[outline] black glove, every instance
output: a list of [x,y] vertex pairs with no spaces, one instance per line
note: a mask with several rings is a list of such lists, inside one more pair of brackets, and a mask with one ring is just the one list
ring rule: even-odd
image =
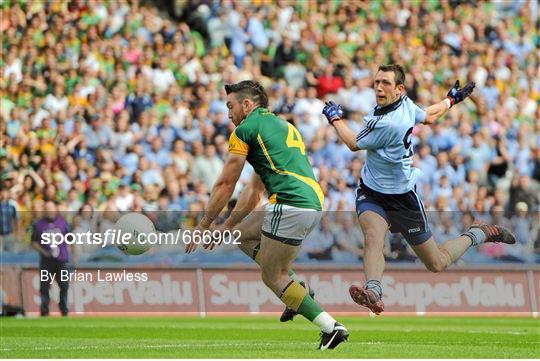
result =
[[465,87],[461,88],[459,88],[460,84],[458,79],[457,79],[454,85],[449,91],[447,94],[447,97],[450,101],[452,106],[463,101],[463,100],[471,95],[473,91],[475,86],[475,82],[469,82]]
[[343,111],[342,106],[337,104],[332,101],[324,103],[326,104],[322,111],[323,115],[324,114],[328,121],[331,125],[336,121],[340,120],[344,115]]

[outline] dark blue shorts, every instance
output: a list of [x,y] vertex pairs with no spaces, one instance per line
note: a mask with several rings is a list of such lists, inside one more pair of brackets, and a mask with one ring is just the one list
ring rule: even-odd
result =
[[391,233],[401,233],[410,245],[419,245],[425,242],[432,236],[432,232],[430,231],[426,213],[422,202],[417,194],[412,190],[403,194],[384,194],[371,189],[362,182],[356,191],[356,211],[358,215],[366,211],[372,211],[382,216],[389,224]]

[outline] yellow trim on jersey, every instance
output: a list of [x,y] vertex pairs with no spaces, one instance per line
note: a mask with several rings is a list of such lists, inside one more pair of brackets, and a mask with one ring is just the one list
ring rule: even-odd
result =
[[236,135],[236,130],[234,130],[231,134],[230,138],[229,139],[229,153],[238,154],[242,155],[247,156],[249,151],[249,145],[247,144]]
[[268,199],[270,204],[276,204],[277,202],[277,194],[275,193],[271,195]]
[[270,164],[273,171],[279,174],[284,175],[289,175],[294,177],[303,182],[312,188],[316,194],[320,202],[321,207],[324,207],[324,195],[320,186],[316,181],[308,177],[300,175],[296,173],[284,170],[280,170],[276,168],[274,163],[271,158],[265,146],[261,136],[258,133],[257,138],[259,143],[267,159]]

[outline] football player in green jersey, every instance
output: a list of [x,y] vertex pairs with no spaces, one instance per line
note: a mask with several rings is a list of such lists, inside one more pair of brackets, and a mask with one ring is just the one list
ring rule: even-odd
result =
[[[201,231],[209,229],[218,215],[229,202],[246,161],[253,166],[255,173],[251,181],[242,191],[234,209],[223,225],[212,228],[223,230],[230,229],[241,230],[240,248],[260,265],[262,280],[286,305],[289,313],[299,313],[318,326],[322,331],[319,349],[334,348],[348,338],[348,331],[317,304],[304,286],[300,283],[292,270],[292,264],[297,255],[302,241],[318,224],[322,215],[324,195],[315,177],[299,132],[294,126],[267,110],[268,99],[263,87],[255,81],[244,81],[225,86],[230,119],[236,126],[229,139],[229,156],[220,176],[213,187],[208,205],[198,227]],[[265,192],[269,194],[269,203],[261,207],[256,208]],[[186,245],[186,253],[192,253],[198,245],[192,242]],[[211,249],[216,245],[212,243],[204,246]]]

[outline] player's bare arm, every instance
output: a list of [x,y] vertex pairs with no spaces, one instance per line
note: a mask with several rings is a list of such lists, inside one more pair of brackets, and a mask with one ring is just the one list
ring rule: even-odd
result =
[[360,150],[356,142],[356,135],[353,130],[350,129],[346,123],[342,121],[343,116],[344,114],[341,106],[331,101],[326,103],[326,106],[324,107],[322,112],[325,116],[330,124],[335,128],[337,133],[339,137],[348,147],[352,151],[356,151]]
[[200,222],[199,226],[203,228],[208,228],[227,204],[233,194],[236,183],[238,181],[246,160],[246,156],[235,154],[230,154],[220,176],[216,182],[212,190],[209,202],[205,210],[205,214]]
[[[229,216],[223,224],[213,227],[213,231],[219,231],[223,233],[228,230],[232,230],[234,228],[257,207],[266,191],[264,184],[257,174],[254,173],[250,181],[242,190],[234,208]],[[212,250],[217,246],[221,244],[222,238],[218,238],[215,242],[211,242],[203,245],[206,250]]]
[[[199,224],[198,228],[207,229],[212,224],[219,214],[227,204],[233,194],[236,183],[238,181],[246,160],[246,156],[237,154],[230,154],[220,176],[216,182],[212,190],[209,202],[205,210],[205,214]],[[185,253],[191,253],[196,249],[197,244],[193,242],[186,244]]]
[[265,192],[265,187],[261,179],[257,174],[254,173],[250,181],[241,192],[235,207],[228,218],[224,223],[225,227],[232,229],[239,223],[252,211],[257,207]]
[[458,80],[450,90],[447,95],[445,99],[435,104],[430,106],[425,109],[426,113],[426,118],[424,122],[426,124],[433,124],[436,120],[445,115],[450,108],[454,105],[462,101],[471,95],[475,87],[475,83],[473,82],[468,83],[465,87],[461,88],[460,89]]
[[445,98],[445,100],[441,101],[426,108],[425,107],[426,114],[426,118],[424,122],[424,124],[432,124],[445,115],[448,111],[449,110],[448,103]]
[[356,151],[360,150],[356,142],[356,135],[354,131],[350,129],[348,125],[343,121],[334,121],[333,125],[339,137],[348,147],[352,151]]

